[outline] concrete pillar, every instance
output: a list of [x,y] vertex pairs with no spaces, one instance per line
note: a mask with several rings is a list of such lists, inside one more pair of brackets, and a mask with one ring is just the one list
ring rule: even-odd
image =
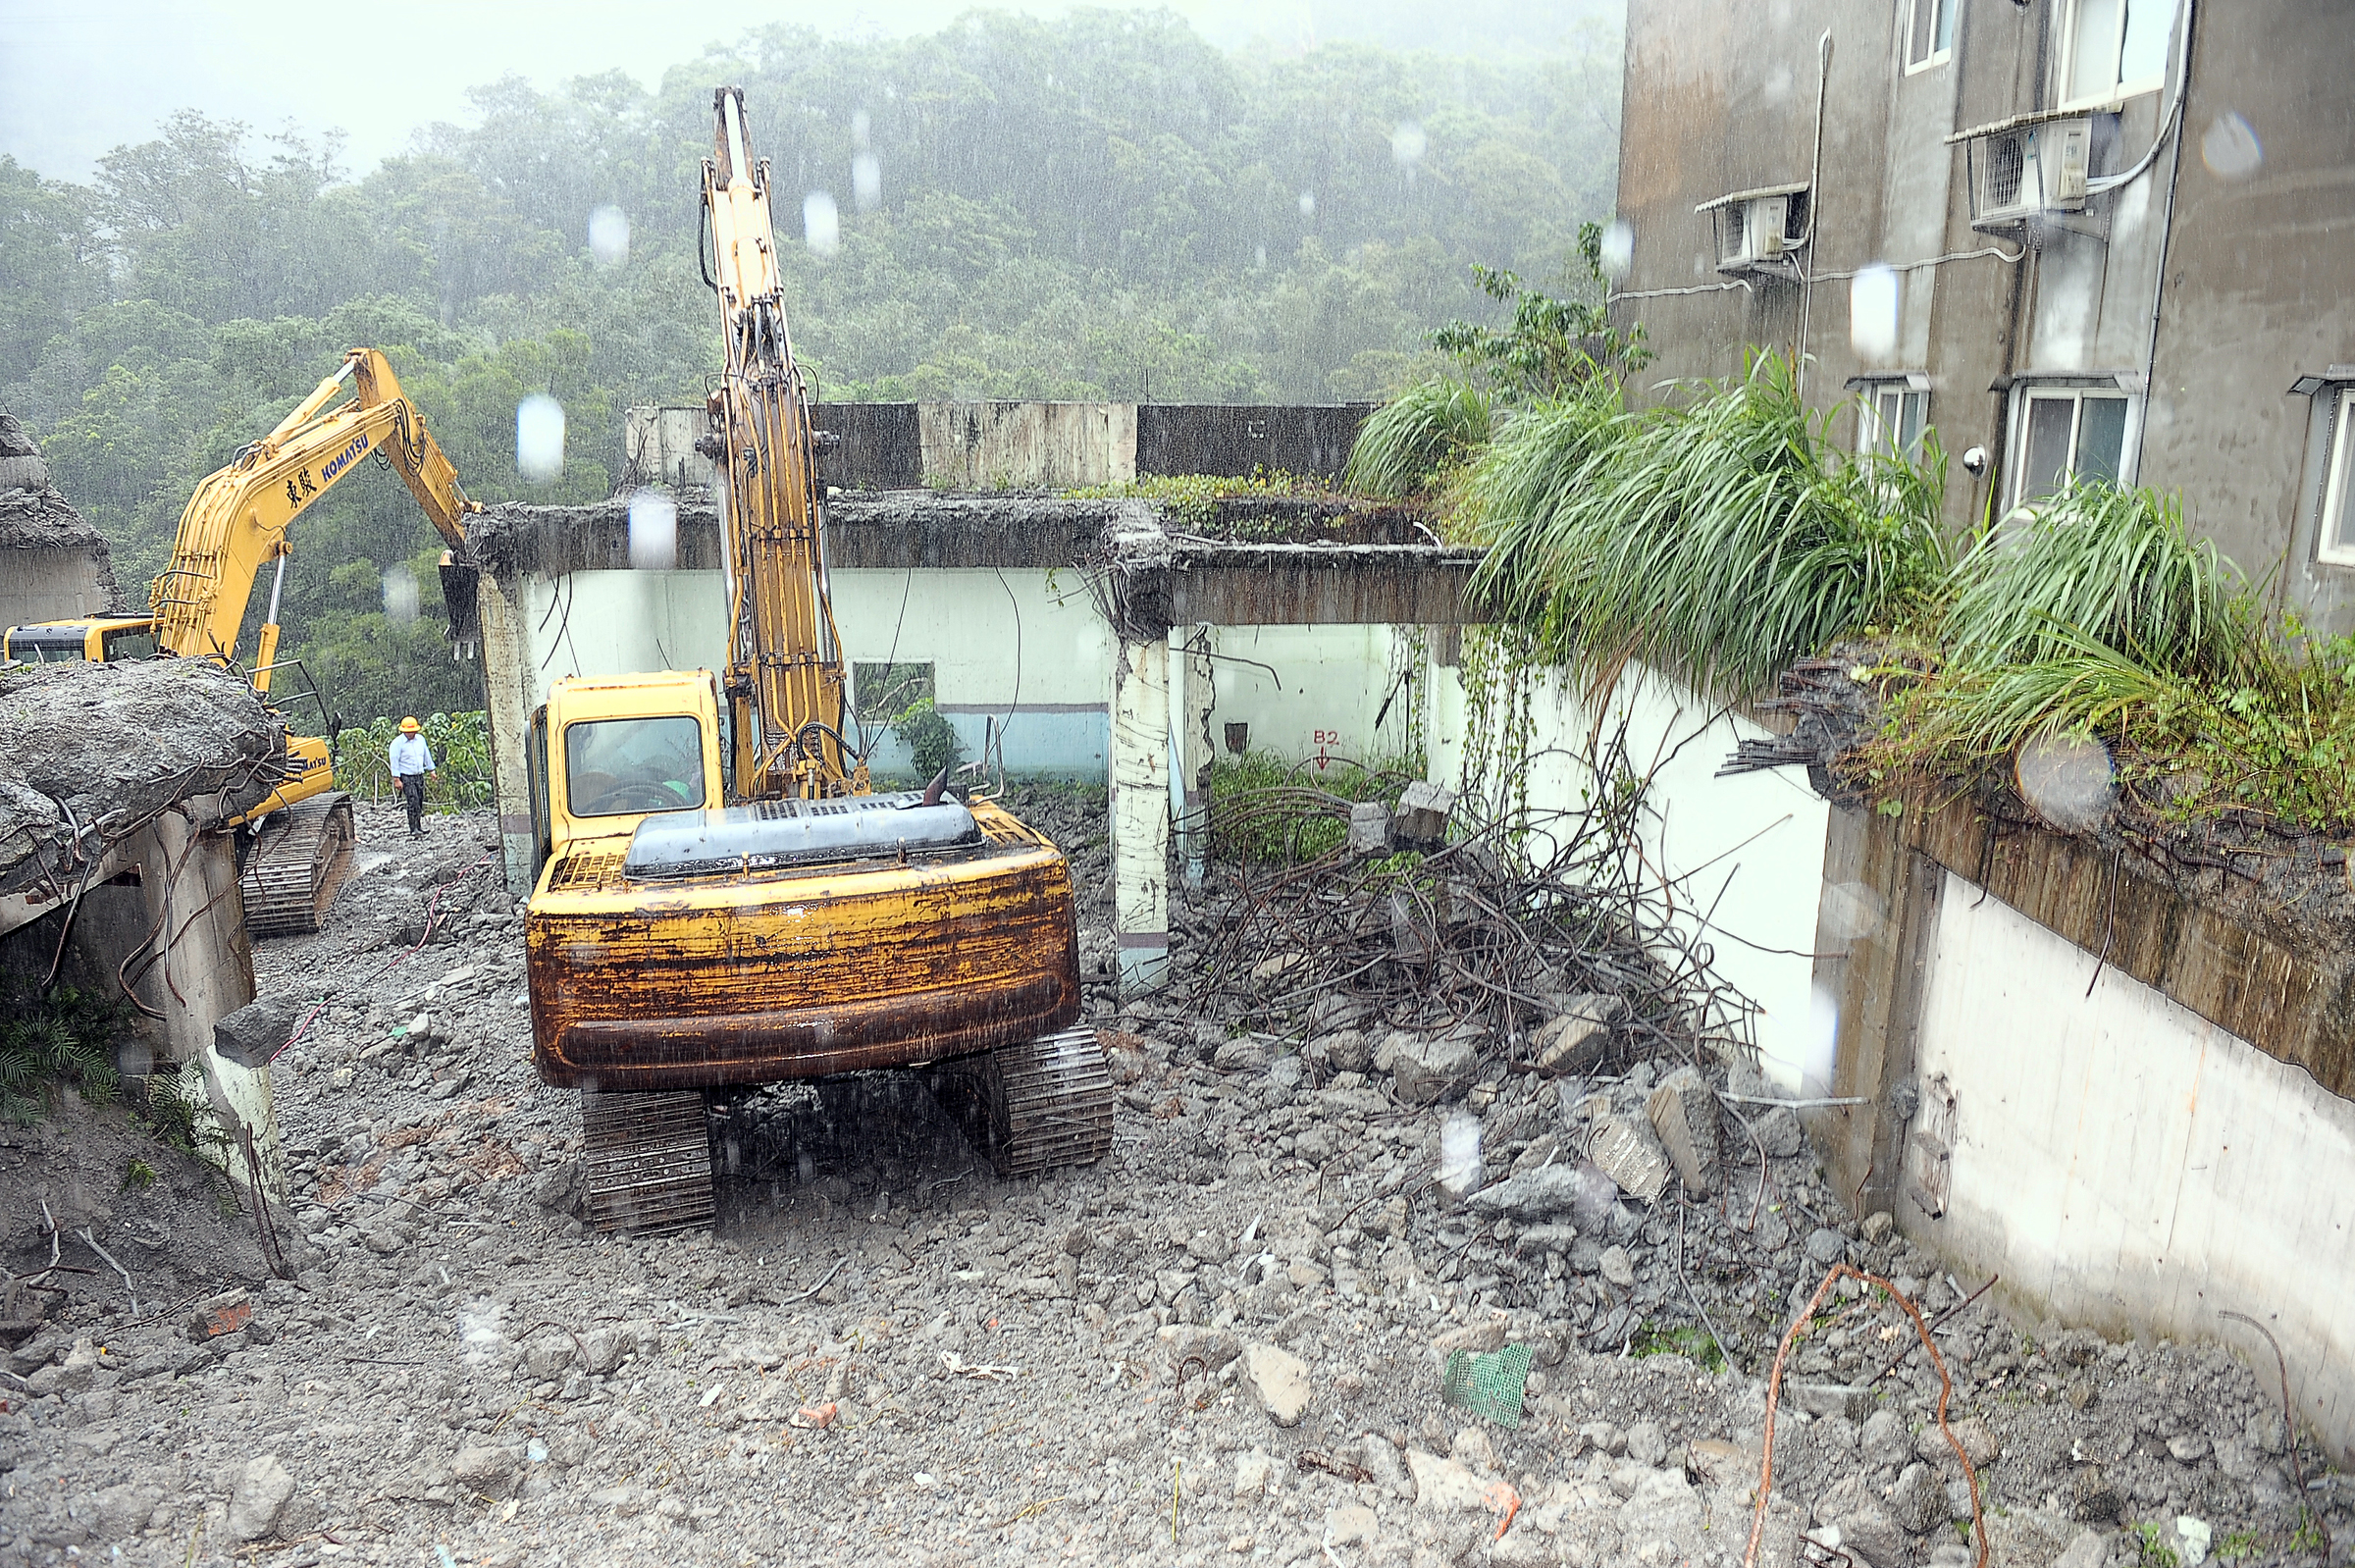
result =
[[[1817,1008],[1829,1011],[1834,1052],[1828,1083],[1814,1076],[1822,1065],[1810,1065],[1800,1089],[1804,1095],[1859,1098],[1866,1103],[1812,1109],[1802,1116],[1825,1161],[1830,1183],[1860,1219],[1879,1209],[1896,1212],[1903,1171],[1905,1124],[1891,1115],[1886,1098],[1892,1085],[1913,1075],[1927,955],[1944,879],[1943,869],[1915,847],[1909,823],[1865,810],[1835,808],[1829,817],[1822,881],[1826,891],[1814,939],[1813,983]],[[1858,929],[1831,895],[1837,888],[1853,903],[1868,893],[1887,915]]]
[[1121,992],[1126,997],[1154,988],[1165,980],[1169,958],[1168,876],[1170,814],[1170,647],[1165,635],[1147,641],[1123,643],[1116,658],[1110,719],[1111,745],[1109,791],[1110,828],[1115,885],[1115,934],[1119,952]]
[[1216,753],[1211,731],[1215,697],[1210,650],[1212,631],[1207,623],[1173,633],[1175,750],[1179,810],[1177,826],[1180,854],[1188,886],[1201,885],[1208,850],[1211,776]]
[[139,931],[127,933],[95,927],[79,931],[77,940],[109,958],[148,943],[129,967],[141,975],[132,988],[145,1006],[163,1015],[150,1032],[158,1065],[193,1062],[210,1049],[214,1022],[255,999],[255,981],[232,840],[224,833],[199,831],[179,811],[167,811],[129,843],[127,855],[138,863],[145,919]]
[[520,582],[503,582],[486,569],[477,581],[484,681],[496,798],[507,891],[518,900],[529,897],[539,871],[537,838],[532,820],[529,735],[534,680],[519,599]]

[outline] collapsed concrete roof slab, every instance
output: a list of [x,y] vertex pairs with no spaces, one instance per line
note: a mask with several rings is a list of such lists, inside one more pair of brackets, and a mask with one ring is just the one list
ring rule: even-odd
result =
[[[1210,519],[1185,517],[1156,499],[905,491],[850,493],[828,499],[827,559],[836,570],[1000,568],[1102,570],[1114,578],[1125,632],[1180,624],[1461,624],[1485,618],[1466,592],[1483,550],[1442,545],[1412,508],[1331,497],[1224,497]],[[620,497],[585,506],[502,505],[471,520],[470,539],[481,563],[500,578],[632,568],[630,502]],[[715,571],[721,567],[720,521],[708,492],[676,493],[675,544],[666,556],[670,569]]]
[[283,775],[287,751],[286,728],[240,676],[205,661],[161,658],[147,661],[20,667],[0,677],[0,894],[14,893],[50,877],[78,876],[111,846],[176,804],[187,803],[199,827],[217,825],[266,799]]

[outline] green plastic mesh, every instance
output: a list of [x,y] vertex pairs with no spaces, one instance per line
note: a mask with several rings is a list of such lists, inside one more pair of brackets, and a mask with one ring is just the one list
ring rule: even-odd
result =
[[1526,1384],[1534,1352],[1529,1345],[1510,1345],[1496,1352],[1483,1353],[1460,1348],[1450,1353],[1445,1370],[1441,1396],[1448,1405],[1471,1412],[1504,1427],[1516,1429],[1521,1425]]

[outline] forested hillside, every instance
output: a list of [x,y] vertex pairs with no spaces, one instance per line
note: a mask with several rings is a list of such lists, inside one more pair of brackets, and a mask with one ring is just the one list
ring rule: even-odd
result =
[[[543,93],[514,78],[479,90],[477,124],[421,130],[413,152],[361,172],[340,168],[334,143],[180,113],[151,140],[113,151],[88,184],[48,181],[0,154],[0,398],[43,443],[61,489],[114,540],[122,579],[141,596],[194,481],[274,424],[354,342],[386,346],[477,497],[573,500],[604,495],[619,467],[620,409],[633,402],[697,400],[717,361],[714,312],[698,268],[698,163],[708,148],[712,85],[743,82],[759,146],[775,168],[798,344],[827,398],[1020,397],[1313,401],[1378,396],[1405,380],[1437,325],[1492,309],[1472,279],[1475,260],[1546,281],[1561,274],[1580,221],[1606,213],[1616,150],[1616,40],[1508,68],[1340,44],[1279,59],[1222,54],[1167,13],[1096,11],[1050,22],[981,14],[928,38],[849,41],[773,28],[645,90],[620,71]],[[347,717],[474,705],[472,674],[440,646],[434,536],[392,475],[368,471],[299,523],[288,597],[289,637]],[[553,394],[567,413],[564,471],[537,486],[516,475],[515,407],[531,392]]]

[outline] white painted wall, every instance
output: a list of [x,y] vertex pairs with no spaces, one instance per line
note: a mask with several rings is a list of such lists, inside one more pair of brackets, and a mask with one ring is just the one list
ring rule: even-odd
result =
[[[1711,943],[1718,974],[1756,1005],[1754,1039],[1769,1077],[1788,1088],[1829,1077],[1832,1028],[1810,998],[1813,946],[1830,809],[1794,770],[1758,771],[1722,779],[1713,776],[1741,740],[1767,734],[1746,718],[1719,712],[1676,683],[1631,666],[1603,704],[1606,729],[1627,722],[1629,761],[1649,778],[1645,852],[1654,873],[1671,886],[1677,921]],[[1533,819],[1577,808],[1597,784],[1586,761],[1597,712],[1574,682],[1555,670],[1536,677],[1528,802]],[[1432,667],[1430,777],[1454,786],[1463,779],[1469,714],[1460,669]]]
[[[833,574],[834,607],[850,662],[933,662],[938,706],[957,728],[969,756],[978,756],[988,721],[1011,722],[1006,750],[1009,770],[1102,781],[1106,777],[1114,643],[1078,574],[1025,569],[840,570]],[[1213,628],[1214,661],[1213,737],[1232,718],[1248,724],[1251,746],[1291,758],[1388,758],[1412,748],[1411,704],[1403,691],[1382,711],[1395,671],[1407,666],[1408,631],[1379,626]],[[536,705],[556,677],[716,666],[722,660],[723,584],[718,572],[603,570],[525,580],[520,608]],[[905,747],[886,740],[874,752],[878,770],[905,766]]]
[[2281,1341],[2302,1418],[2346,1448],[2355,1424],[2355,1105],[2134,979],[2105,967],[2087,995],[2096,958],[1951,872],[1942,887],[1916,1051],[1921,1079],[1944,1073],[1957,1097],[1949,1213],[1937,1223],[1910,1217],[1953,1260],[1991,1275],[2069,1321],[2234,1345],[2272,1381],[2272,1357],[2257,1334],[2217,1315],[2230,1309],[2262,1320]]

